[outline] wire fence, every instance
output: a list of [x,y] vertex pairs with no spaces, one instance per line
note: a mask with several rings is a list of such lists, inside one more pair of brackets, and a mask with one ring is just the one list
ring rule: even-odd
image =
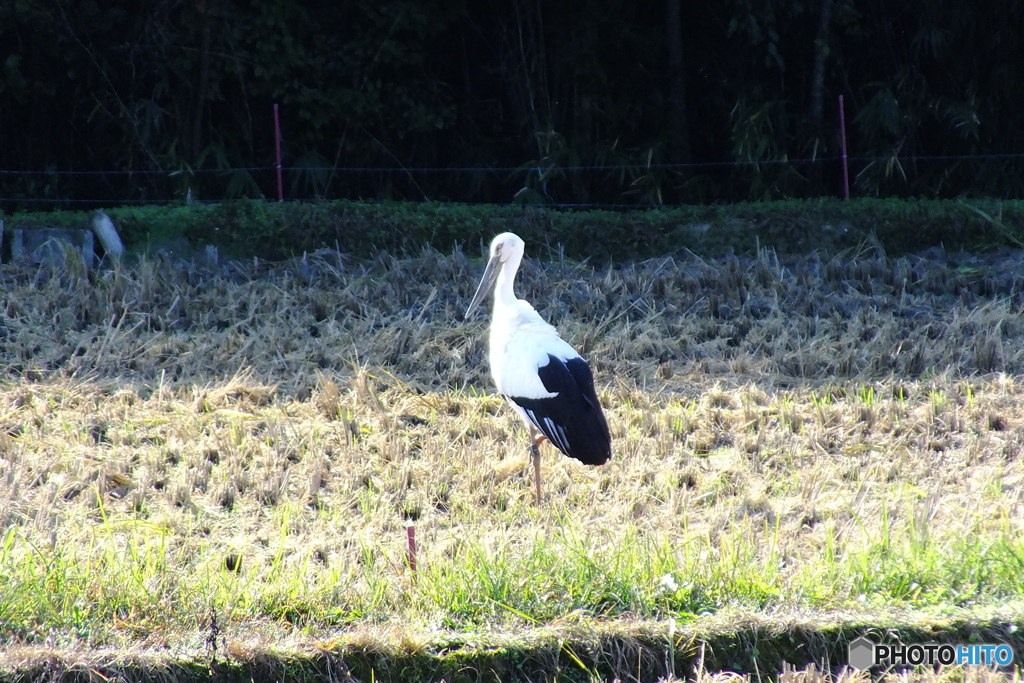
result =
[[[0,207],[6,210],[148,204],[213,203],[244,197],[306,201],[338,199],[402,199],[414,201],[440,200],[472,204],[534,203],[567,208],[640,208],[677,204],[794,196],[842,196],[841,157],[671,163],[562,165],[543,162],[512,166],[241,166],[232,168],[100,170],[36,169],[0,169]],[[851,180],[871,173],[891,179],[894,188],[910,174],[946,177],[949,196],[978,189],[970,183],[986,176],[1007,179],[993,194],[1005,198],[1024,198],[1024,153],[848,157]],[[874,182],[870,194],[899,194],[899,190],[887,190]],[[958,173],[962,176],[961,189],[950,179]],[[852,183],[851,194],[856,195],[864,183]]]
[[[837,163],[841,159],[837,157],[814,157],[790,159],[678,163],[620,164],[571,165],[556,167],[565,171],[668,169],[702,169],[706,168],[825,163]],[[430,167],[378,166],[335,167],[319,166],[282,166],[285,171],[379,172],[455,173],[468,172],[518,172],[536,167],[529,165],[513,166],[474,166],[462,167],[434,166]],[[277,166],[263,166],[178,170],[88,170],[84,171],[64,170],[14,170],[0,169],[0,175],[154,175],[213,174],[237,171],[275,171]],[[997,153],[992,154],[936,155],[921,155],[900,157],[880,156],[849,156],[851,162],[867,163],[885,161],[897,158],[905,162],[1024,159],[1024,153]]]

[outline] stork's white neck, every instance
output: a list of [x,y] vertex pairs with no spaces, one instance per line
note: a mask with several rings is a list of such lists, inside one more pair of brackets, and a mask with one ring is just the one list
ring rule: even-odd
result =
[[514,292],[514,280],[521,262],[521,255],[513,254],[508,260],[504,262],[497,278],[494,293],[494,305],[495,309],[502,307],[509,307],[513,306],[516,300]]

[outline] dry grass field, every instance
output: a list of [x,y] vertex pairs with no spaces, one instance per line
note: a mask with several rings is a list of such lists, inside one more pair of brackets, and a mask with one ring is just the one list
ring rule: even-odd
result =
[[[355,261],[329,250],[287,263],[196,264],[159,256],[89,272],[77,260],[59,268],[0,265],[0,644],[0,668],[11,681],[27,671],[55,676],[81,662],[108,673],[127,663],[171,660],[245,662],[319,651],[342,667],[346,653],[375,652],[383,674],[388,657],[430,655],[472,681],[486,674],[459,664],[458,650],[487,650],[493,671],[510,677],[695,675],[702,681],[733,679],[692,669],[697,641],[757,621],[763,633],[860,623],[881,634],[908,622],[941,636],[944,624],[984,624],[984,635],[1019,643],[1024,613],[1024,275],[1020,253],[888,257],[875,248],[784,262],[764,249],[751,259],[704,260],[692,255],[595,268],[530,244],[517,287],[592,363],[613,436],[613,462],[591,470],[543,446],[546,503],[534,506],[524,428],[492,390],[486,366],[486,315],[461,320],[481,270],[480,250]],[[748,656],[714,666],[756,674],[757,643]],[[671,663],[652,653],[661,633],[669,633]],[[533,637],[555,646],[530,649],[517,660],[516,645]],[[826,680],[813,669],[786,673],[793,682]],[[416,531],[415,571],[408,555],[409,527]],[[616,653],[614,635],[636,648]]]

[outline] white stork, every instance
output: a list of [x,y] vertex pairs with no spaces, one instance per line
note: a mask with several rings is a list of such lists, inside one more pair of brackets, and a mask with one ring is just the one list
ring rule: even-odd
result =
[[540,443],[546,438],[563,453],[588,465],[602,465],[612,457],[609,430],[595,391],[592,372],[586,362],[537,312],[531,304],[515,297],[513,283],[524,254],[524,241],[512,232],[495,236],[490,246],[490,258],[478,288],[466,312],[467,319],[474,311],[496,280],[489,344],[489,359],[492,376],[499,391],[525,421],[531,436],[530,448],[535,472],[537,504],[541,503]]

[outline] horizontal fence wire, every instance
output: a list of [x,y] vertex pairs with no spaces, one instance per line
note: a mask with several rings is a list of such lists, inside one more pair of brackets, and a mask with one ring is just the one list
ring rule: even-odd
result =
[[[621,170],[722,168],[727,167],[746,167],[766,165],[792,165],[838,163],[842,158],[838,157],[675,163],[572,165],[563,166],[555,165],[525,164],[518,166],[418,167],[392,166],[362,166],[352,167],[336,166],[282,166],[282,170],[287,171],[350,173],[463,173],[520,172],[538,169],[571,172]],[[154,175],[181,176],[207,174],[222,174],[236,172],[260,172],[277,170],[277,166],[263,166],[235,167],[174,170],[149,169],[127,170],[22,170],[0,169],[0,175]],[[1003,153],[999,154],[927,155],[901,157],[881,156],[849,156],[848,161],[862,163],[898,161],[903,163],[947,161],[1024,159],[1024,153]]]
[[[330,174],[334,176],[372,175],[435,176],[469,174],[490,174],[521,175],[523,179],[536,180],[545,174],[581,174],[599,172],[641,173],[650,171],[677,172],[690,172],[814,165],[829,168],[837,167],[842,161],[841,156],[822,157],[677,163],[561,165],[532,162],[517,166],[326,166],[301,165],[280,167],[284,174]],[[215,168],[181,169],[141,169],[81,170],[59,169],[0,169],[0,178],[31,177],[103,178],[156,177],[179,183],[193,177],[229,176],[237,173],[270,174],[279,170],[276,165]],[[208,204],[229,200],[187,197],[180,191],[172,196],[148,196],[117,198],[87,198],[44,196],[30,196],[31,193],[20,192],[15,195],[0,195],[0,204],[85,205],[129,205],[189,203]],[[920,163],[952,163],[968,161],[1009,161],[1024,160],[1024,153],[994,153],[986,154],[895,156],[849,156],[847,162],[863,167],[878,163],[895,163],[905,166]],[[548,206],[571,208],[645,208],[671,204],[632,202],[560,202],[551,200],[543,203]],[[445,200],[466,204],[516,204],[511,197],[505,202],[464,200],[445,196]],[[318,195],[301,196],[291,193],[286,199],[293,201],[324,199]],[[268,190],[264,194],[268,199],[273,193]],[[826,192],[816,196],[836,196]]]

